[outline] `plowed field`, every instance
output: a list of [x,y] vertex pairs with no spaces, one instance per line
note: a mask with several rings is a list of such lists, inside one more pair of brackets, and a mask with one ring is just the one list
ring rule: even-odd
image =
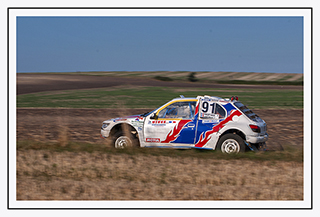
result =
[[[62,127],[67,131],[68,140],[83,142],[100,143],[104,141],[100,138],[100,129],[102,121],[106,120],[110,118],[128,115],[139,114],[149,111],[145,109],[125,109],[121,110],[113,109],[17,109],[17,140],[24,140],[29,139],[43,141],[57,141],[59,133]],[[302,146],[303,142],[303,110],[261,110],[257,109],[253,111],[267,122],[269,138],[267,143],[269,148],[275,150],[280,150],[282,145],[287,145]]]

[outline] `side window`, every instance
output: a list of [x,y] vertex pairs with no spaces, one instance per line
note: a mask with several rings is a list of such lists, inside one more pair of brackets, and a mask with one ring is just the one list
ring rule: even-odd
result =
[[216,104],[215,109],[215,114],[218,115],[219,115],[219,119],[226,117],[225,116],[225,110],[218,104]]
[[179,102],[173,103],[164,108],[159,112],[158,117],[159,118],[177,118],[190,119],[194,117],[196,103],[195,101],[192,101],[188,102]]

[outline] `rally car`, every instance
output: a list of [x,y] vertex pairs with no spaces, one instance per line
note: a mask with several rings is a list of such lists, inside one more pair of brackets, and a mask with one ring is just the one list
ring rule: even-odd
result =
[[233,97],[226,99],[207,95],[194,98],[186,98],[181,96],[172,100],[160,107],[150,112],[143,114],[117,118],[104,121],[101,128],[101,137],[110,139],[115,148],[122,148],[135,146],[142,147],[152,147],[179,148],[177,149],[190,148],[207,149],[218,150],[224,153],[234,153],[243,152],[247,150],[266,150],[266,142],[268,138],[266,122],[240,102],[237,97]]

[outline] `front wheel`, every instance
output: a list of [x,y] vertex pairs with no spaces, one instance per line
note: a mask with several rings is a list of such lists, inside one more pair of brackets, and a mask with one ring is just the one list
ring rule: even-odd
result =
[[245,145],[244,141],[239,135],[235,134],[226,134],[221,137],[218,143],[217,148],[219,150],[223,153],[227,153],[227,154],[243,152],[245,151]]
[[114,138],[115,138],[114,143],[114,147],[118,149],[122,149],[130,147],[134,147],[138,146],[137,143],[136,139],[131,134],[125,135],[124,133],[120,132],[116,134]]
[[130,147],[132,146],[132,142],[130,138],[126,136],[119,136],[115,141],[114,145],[116,149],[117,148],[121,149],[125,148]]

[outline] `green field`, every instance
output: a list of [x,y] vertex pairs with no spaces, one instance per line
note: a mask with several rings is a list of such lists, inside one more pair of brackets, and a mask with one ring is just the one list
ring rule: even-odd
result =
[[191,90],[187,88],[155,87],[118,87],[116,88],[106,88],[78,90],[54,91],[20,95],[17,96],[17,107],[58,108],[142,108],[148,108],[152,109],[160,106],[172,99],[183,95],[186,97],[195,97],[198,95],[205,95],[218,96],[224,98],[229,98],[232,96],[238,96],[239,100],[253,109],[303,109],[303,90],[294,90],[246,89],[217,89],[211,90],[207,88],[194,88]]
[[198,72],[184,71],[94,71],[92,72],[66,72],[61,74],[83,75],[96,76],[128,77],[152,78],[160,80],[171,81],[179,81],[183,82],[188,81],[189,74],[193,72],[197,82],[204,82],[202,83],[211,82],[225,84],[248,84],[271,85],[296,85],[303,86],[303,74],[295,73],[266,73],[244,72],[226,72],[202,71]]

